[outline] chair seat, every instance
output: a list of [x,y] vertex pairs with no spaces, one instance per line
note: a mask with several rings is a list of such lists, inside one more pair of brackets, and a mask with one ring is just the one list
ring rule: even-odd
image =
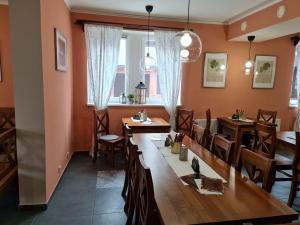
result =
[[124,140],[124,138],[125,137],[112,134],[108,134],[110,135],[102,135],[100,136],[99,134],[98,138],[98,142],[99,141],[110,143],[112,144],[117,143]]
[[275,154],[276,166],[288,166],[292,167],[293,164],[293,160],[290,159],[284,156],[279,154]]

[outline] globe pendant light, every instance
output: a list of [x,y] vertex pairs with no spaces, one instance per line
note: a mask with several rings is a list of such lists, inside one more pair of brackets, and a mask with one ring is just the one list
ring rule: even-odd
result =
[[187,26],[185,30],[177,33],[175,37],[179,43],[181,48],[180,53],[180,60],[183,62],[194,62],[200,57],[202,50],[202,44],[201,40],[197,34],[192,31],[189,27],[190,7],[190,0],[188,0],[188,9]]
[[150,13],[152,12],[153,8],[153,6],[152,5],[148,5],[145,7],[148,14],[148,26],[147,43],[147,51],[146,55],[141,61],[141,69],[145,71],[150,70],[151,66],[155,66],[156,64],[156,60],[150,55],[149,48],[150,42],[149,42],[150,24]]
[[249,52],[247,61],[245,63],[244,67],[245,75],[250,75],[251,72],[253,68],[254,62],[255,61],[251,60],[251,52],[252,42],[254,41],[255,37],[256,36],[248,36],[249,46]]

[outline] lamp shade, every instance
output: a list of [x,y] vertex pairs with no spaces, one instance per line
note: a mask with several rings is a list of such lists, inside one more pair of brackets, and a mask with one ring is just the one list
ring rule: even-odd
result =
[[183,62],[194,62],[200,57],[202,50],[202,44],[201,40],[197,34],[190,30],[186,29],[186,30],[179,32],[175,35],[176,41],[180,46],[181,47],[180,54],[180,60]]

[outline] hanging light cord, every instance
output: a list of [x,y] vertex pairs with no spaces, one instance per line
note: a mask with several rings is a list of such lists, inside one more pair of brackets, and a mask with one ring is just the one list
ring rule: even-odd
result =
[[147,57],[149,54],[149,44],[150,46],[149,39],[150,25],[150,12],[148,12],[148,37],[147,50]]
[[188,0],[188,13],[187,24],[187,28],[189,31],[189,27],[190,13],[190,0]]
[[250,60],[251,49],[252,45],[252,41],[250,41],[249,50],[248,59]]

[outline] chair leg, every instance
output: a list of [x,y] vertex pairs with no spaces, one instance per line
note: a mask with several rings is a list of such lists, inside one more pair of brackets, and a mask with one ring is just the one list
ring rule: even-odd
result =
[[115,154],[114,150],[115,146],[113,145],[112,144],[110,151],[112,152],[110,153],[111,155],[112,167],[115,168]]
[[98,150],[98,144],[99,143],[95,142],[94,147],[94,152],[93,159],[93,163],[95,163],[97,158]]
[[295,179],[293,179],[291,186],[291,188],[289,196],[288,203],[287,203],[289,207],[290,205],[290,208],[293,204],[295,197],[296,197],[297,189],[299,182]]
[[126,162],[125,169],[125,176],[123,188],[122,192],[122,196],[125,201],[127,196],[126,195],[128,188],[128,162]]

